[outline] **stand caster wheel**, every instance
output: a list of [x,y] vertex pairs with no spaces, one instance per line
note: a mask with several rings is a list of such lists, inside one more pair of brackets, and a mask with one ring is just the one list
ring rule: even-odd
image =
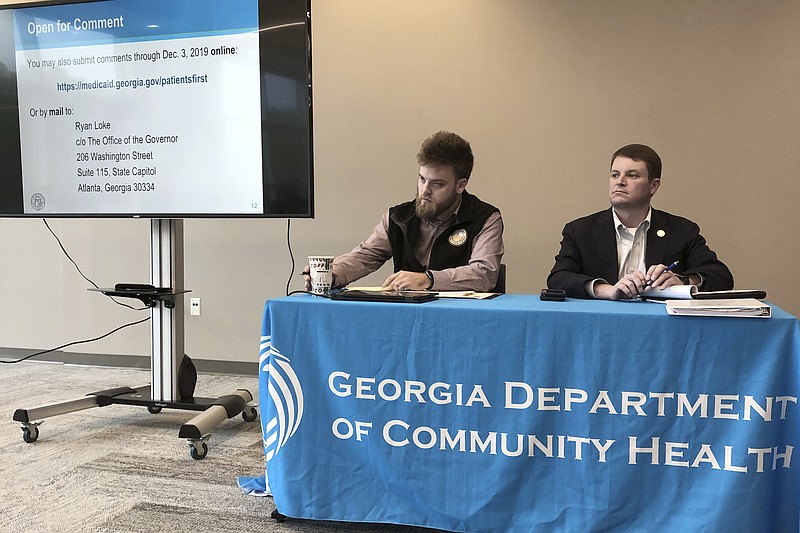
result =
[[38,439],[39,433],[38,427],[22,427],[23,436],[23,440],[27,443],[33,443]]
[[242,416],[243,420],[247,422],[251,422],[255,421],[258,417],[258,413],[255,408],[250,406],[246,406],[242,412]]
[[162,408],[158,406],[148,406],[147,409],[149,413],[153,414],[157,414],[161,412]]
[[189,451],[190,455],[193,459],[198,460],[205,458],[208,452],[208,446],[204,442],[200,442],[199,445],[192,444]]
[[276,509],[276,510],[272,511],[270,517],[280,523],[284,521],[285,521],[286,517],[287,516],[283,515]]

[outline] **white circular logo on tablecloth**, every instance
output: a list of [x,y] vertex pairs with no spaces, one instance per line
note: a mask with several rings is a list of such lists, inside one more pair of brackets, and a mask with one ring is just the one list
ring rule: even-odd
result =
[[291,366],[289,358],[281,354],[271,343],[271,336],[262,336],[261,341],[259,366],[260,372],[268,374],[267,380],[269,397],[267,406],[262,407],[262,416],[271,416],[266,422],[264,428],[264,446],[267,463],[277,454],[279,450],[297,430],[302,419],[304,406],[304,398],[302,389],[296,374]]

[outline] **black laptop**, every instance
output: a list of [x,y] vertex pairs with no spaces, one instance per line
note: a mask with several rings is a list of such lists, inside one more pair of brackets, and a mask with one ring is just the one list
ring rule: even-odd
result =
[[429,292],[385,291],[378,290],[374,291],[364,290],[352,290],[342,289],[330,291],[330,298],[334,300],[355,301],[383,302],[396,303],[422,303],[431,301],[437,299],[437,294]]

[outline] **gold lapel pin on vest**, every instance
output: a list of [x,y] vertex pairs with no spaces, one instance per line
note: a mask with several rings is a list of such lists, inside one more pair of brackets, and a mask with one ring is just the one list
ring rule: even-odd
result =
[[451,234],[448,239],[449,243],[454,246],[460,246],[464,244],[467,240],[467,233],[465,229],[458,229]]
[[656,233],[658,237],[663,237],[667,234],[666,233],[663,229],[659,229]]

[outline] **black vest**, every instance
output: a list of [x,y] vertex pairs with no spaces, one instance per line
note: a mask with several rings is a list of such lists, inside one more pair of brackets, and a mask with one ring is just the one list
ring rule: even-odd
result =
[[414,200],[390,208],[388,234],[392,247],[395,272],[402,270],[417,272],[423,272],[427,269],[438,270],[466,265],[471,257],[472,245],[475,237],[483,227],[488,217],[499,209],[464,191],[462,195],[462,202],[453,224],[442,233],[433,243],[429,266],[421,265],[414,255],[414,245],[418,239],[421,220],[416,214]]

